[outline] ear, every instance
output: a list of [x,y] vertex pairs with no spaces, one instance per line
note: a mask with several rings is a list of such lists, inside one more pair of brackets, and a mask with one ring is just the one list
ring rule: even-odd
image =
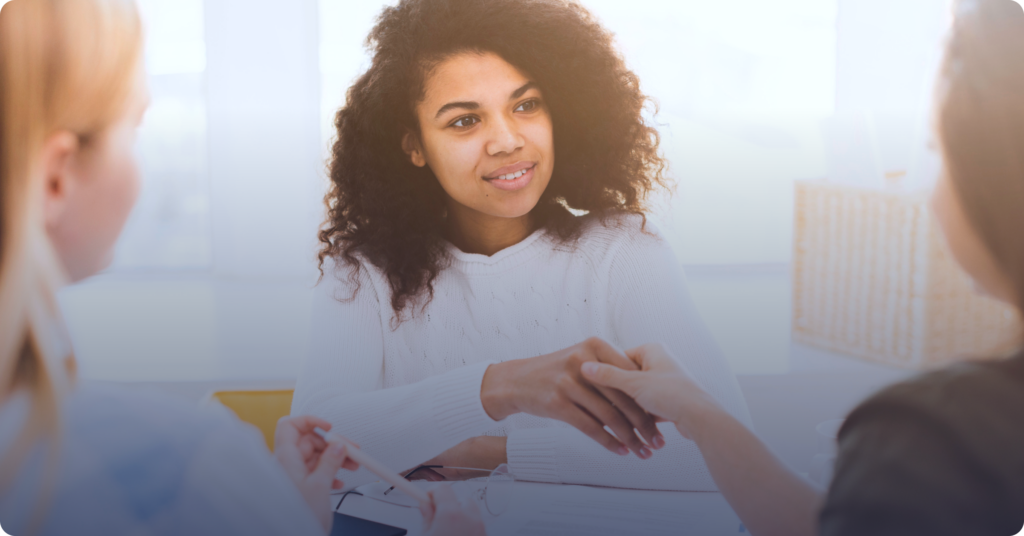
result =
[[72,161],[79,151],[80,145],[78,137],[69,131],[60,131],[50,136],[44,144],[42,156],[44,219],[48,228],[57,224],[62,218],[75,185],[75,178],[72,172]]
[[409,157],[411,162],[418,167],[423,167],[426,165],[425,154],[421,143],[417,135],[410,131],[408,131],[404,136],[402,142],[402,149]]

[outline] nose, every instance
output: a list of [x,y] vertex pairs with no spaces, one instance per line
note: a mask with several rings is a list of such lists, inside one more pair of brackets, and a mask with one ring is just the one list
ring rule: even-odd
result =
[[510,154],[523,147],[525,140],[519,132],[516,123],[512,118],[502,117],[491,123],[491,128],[489,134],[489,140],[486,146],[486,151],[490,156],[494,156],[502,154]]

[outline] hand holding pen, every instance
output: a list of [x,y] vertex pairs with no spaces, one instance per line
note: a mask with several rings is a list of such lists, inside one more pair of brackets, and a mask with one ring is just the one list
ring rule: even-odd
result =
[[328,502],[327,497],[332,489],[340,489],[344,484],[335,477],[339,469],[355,470],[359,469],[359,462],[349,455],[350,446],[357,448],[354,443],[329,443],[314,431],[319,428],[328,428],[332,426],[324,420],[308,416],[283,418],[279,421],[275,433],[275,450],[274,455],[325,529],[329,532],[333,519],[330,509],[325,507]]
[[358,445],[339,434],[327,432],[323,427],[317,427],[313,430],[321,439],[335,448],[343,449],[348,459],[362,466],[399,490],[416,499],[424,519],[427,536],[484,536],[486,533],[477,504],[472,500],[463,505],[450,486],[442,486],[429,493],[419,488],[359,449]]

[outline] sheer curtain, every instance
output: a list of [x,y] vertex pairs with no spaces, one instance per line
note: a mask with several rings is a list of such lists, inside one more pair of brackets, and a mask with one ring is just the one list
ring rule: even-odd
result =
[[315,1],[255,0],[139,0],[147,32],[146,64],[153,100],[140,131],[138,149],[144,176],[143,192],[118,247],[114,271],[176,272],[185,269],[221,276],[310,276],[322,187],[318,121],[319,94],[317,5]]
[[138,151],[144,179],[139,201],[118,247],[115,269],[207,269],[212,263],[209,178],[207,148],[206,51],[202,0],[140,0],[139,4],[146,28],[146,64],[152,101],[139,134]]

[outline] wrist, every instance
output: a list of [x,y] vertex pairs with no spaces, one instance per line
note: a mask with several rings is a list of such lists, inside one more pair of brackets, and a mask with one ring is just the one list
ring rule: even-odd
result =
[[685,413],[683,418],[675,423],[680,433],[689,438],[700,446],[706,437],[715,433],[710,429],[732,417],[715,403],[695,404],[689,411]]
[[507,388],[510,368],[513,362],[505,362],[490,365],[485,372],[481,385],[481,402],[485,411],[489,417],[496,421],[500,421],[519,411],[515,406],[514,392]]

